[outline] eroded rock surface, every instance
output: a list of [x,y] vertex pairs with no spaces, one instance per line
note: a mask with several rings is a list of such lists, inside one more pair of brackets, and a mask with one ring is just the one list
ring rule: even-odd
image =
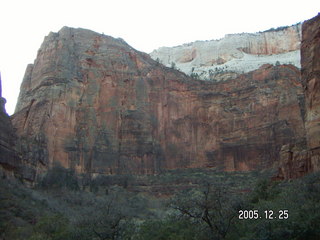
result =
[[173,64],[179,69],[189,75],[202,79],[219,81],[233,78],[240,73],[246,73],[257,69],[265,64],[270,64],[274,65],[283,64],[293,64],[300,69],[300,53],[301,31],[301,24],[297,24],[289,27],[281,27],[277,29],[272,29],[264,32],[252,33],[230,34],[219,40],[199,41],[174,47],[162,47],[154,51],[150,54],[153,59],[158,61],[169,67]]
[[280,159],[279,170],[277,178],[286,179],[300,177],[308,173],[320,170],[320,14],[312,19],[304,22],[302,26],[301,60],[302,71],[302,82],[304,86],[305,104],[305,115],[306,143],[304,144],[298,143],[293,145],[289,144],[283,146],[280,153]]
[[5,107],[6,99],[2,97],[1,80],[1,75],[0,77],[0,174],[4,176],[14,176],[20,168],[20,160],[18,154],[16,150],[16,142],[17,138],[16,137],[9,117],[6,112]]
[[28,66],[22,85],[13,123],[21,139],[22,153],[26,161],[40,170],[51,166],[55,162],[60,162],[63,166],[75,168],[79,172],[115,174],[128,173],[137,173],[146,174],[159,172],[164,169],[182,168],[215,167],[226,171],[259,169],[269,167],[278,162],[281,145],[303,141],[305,134],[303,122],[304,102],[299,69],[292,65],[263,65],[260,69],[244,74],[237,75],[235,79],[217,83],[205,81],[197,81],[178,71],[166,67],[153,60],[146,54],[137,51],[121,40],[82,29],[74,29],[65,27],[57,33],[51,33],[45,38],[34,64]]
[[303,83],[305,88],[306,108],[306,120],[305,124],[307,139],[308,146],[310,153],[311,157],[311,161],[312,167],[314,171],[320,171],[320,13],[319,15],[305,22],[304,22],[302,30],[303,34],[301,52],[302,76]]

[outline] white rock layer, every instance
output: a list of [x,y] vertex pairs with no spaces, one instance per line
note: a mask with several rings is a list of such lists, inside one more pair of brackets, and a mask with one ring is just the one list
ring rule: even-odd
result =
[[283,27],[273,30],[269,30],[264,32],[252,33],[230,34],[219,40],[202,41],[198,41],[174,47],[162,47],[150,53],[151,57],[156,60],[169,67],[174,63],[176,68],[189,75],[192,73],[197,74],[202,79],[210,79],[209,75],[224,72],[245,73],[257,69],[264,64],[292,64],[300,69],[300,53],[301,31],[301,24],[297,24],[289,27]]

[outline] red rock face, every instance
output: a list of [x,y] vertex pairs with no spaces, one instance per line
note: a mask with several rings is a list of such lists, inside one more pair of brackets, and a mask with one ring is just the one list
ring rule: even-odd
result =
[[3,176],[10,175],[14,175],[14,171],[18,168],[19,164],[19,161],[17,153],[15,147],[15,140],[16,140],[10,119],[6,112],[5,107],[6,100],[2,97],[2,93],[1,76],[0,77],[0,174]]
[[311,159],[312,166],[313,170],[320,170],[320,15],[317,16],[310,20],[304,22],[302,29],[303,36],[302,37],[301,55],[302,73],[302,78],[305,90],[306,106],[306,119],[305,126],[306,130],[308,147],[310,151]]
[[6,178],[17,177],[21,179],[29,181],[33,181],[36,174],[36,170],[35,166],[29,166],[28,162],[23,162],[19,153],[20,151],[20,145],[9,117],[6,112],[5,107],[6,99],[2,98],[1,85],[1,75],[0,78],[0,178]]
[[283,146],[280,153],[280,157],[279,170],[277,178],[283,179],[296,178],[311,172],[320,170],[320,91],[320,14],[314,18],[303,23],[302,28],[301,60],[302,70],[302,81],[304,86],[305,104],[305,124],[307,145],[302,144],[288,144]]
[[54,162],[60,162],[63,166],[75,168],[79,172],[115,174],[128,173],[153,174],[164,169],[215,167],[226,171],[261,169],[272,166],[279,158],[281,145],[303,141],[305,135],[302,117],[304,101],[299,70],[291,65],[276,66],[266,65],[258,70],[224,82],[216,83],[195,80],[178,71],[167,68],[151,59],[148,55],[135,50],[122,41],[86,30],[64,28],[58,33],[51,33],[45,40],[33,65],[28,66],[22,85],[16,112],[13,117],[13,123],[22,142],[22,150],[25,160],[34,163],[38,169],[50,167]]

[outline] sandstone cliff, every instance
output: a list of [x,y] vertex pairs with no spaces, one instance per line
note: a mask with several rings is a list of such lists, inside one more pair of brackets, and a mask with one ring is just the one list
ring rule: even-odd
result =
[[302,61],[301,59],[302,67],[302,75],[303,83],[305,88],[306,108],[306,120],[305,124],[308,147],[310,153],[311,169],[313,171],[320,171],[320,13],[319,15],[308,21],[304,22],[303,27],[303,35],[301,51]]
[[282,147],[280,161],[279,178],[293,178],[302,176],[307,173],[320,170],[320,14],[312,19],[304,22],[302,26],[301,60],[302,81],[304,86],[305,103],[305,125],[307,141],[307,146],[296,145],[286,145]]
[[304,22],[303,27],[303,35],[301,52],[302,58],[301,62],[302,64],[302,75],[303,83],[305,88],[306,104],[306,130],[309,150],[314,151],[319,151],[320,145],[320,13],[318,16],[308,21]]
[[2,96],[1,87],[1,75],[0,77],[0,177],[7,178],[13,177],[18,178],[23,181],[32,182],[35,180],[37,169],[38,164],[30,164],[30,161],[26,161],[27,157],[22,158],[21,151],[22,146],[13,126],[10,118],[7,114],[5,109],[5,105],[6,101]]
[[16,140],[14,135],[13,130],[9,116],[7,115],[5,107],[6,101],[2,96],[1,81],[1,75],[0,77],[0,172],[2,172],[2,174],[14,174],[14,169],[18,166],[17,157],[16,153],[14,149],[15,144],[15,140]]
[[169,67],[174,63],[177,68],[189,75],[208,80],[223,80],[235,77],[237,74],[252,71],[257,69],[264,64],[293,64],[300,69],[300,53],[301,31],[301,24],[297,24],[289,27],[283,27],[253,34],[252,33],[230,34],[219,40],[199,41],[174,47],[163,47],[156,50],[150,54],[153,59],[159,61]]
[[[155,173],[165,169],[193,167],[214,167],[230,171],[259,169],[269,167],[279,159],[279,152],[282,145],[304,141],[303,110],[304,101],[299,69],[291,65],[272,66],[264,65],[259,69],[236,77],[224,82],[216,83],[205,81],[197,81],[178,71],[166,67],[153,60],[146,54],[137,51],[128,45],[124,41],[83,29],[74,29],[65,27],[57,33],[50,33],[45,39],[33,64],[28,66],[23,81],[15,114],[12,119],[21,141],[21,149],[25,162],[39,170],[48,168],[55,162],[60,162],[63,166],[75,168],[79,172],[116,174],[114,173]],[[286,50],[269,50],[279,53]],[[249,53],[257,53],[254,47]]]
[[1,75],[0,78],[0,174],[4,176],[13,176],[18,170],[20,166],[19,156],[15,148],[17,138],[16,137],[9,117],[6,112],[5,107],[6,100],[2,97],[1,80]]

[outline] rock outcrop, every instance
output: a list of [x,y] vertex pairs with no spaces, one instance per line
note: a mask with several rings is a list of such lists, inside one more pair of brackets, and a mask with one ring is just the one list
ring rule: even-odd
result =
[[0,78],[0,178],[17,178],[24,182],[28,184],[32,183],[35,179],[38,170],[37,168],[38,164],[30,164],[30,161],[26,161],[27,157],[22,158],[21,151],[22,146],[19,139],[13,126],[10,118],[6,112],[5,107],[6,100],[2,97],[1,86],[1,75]]
[[267,31],[251,34],[253,33],[230,34],[219,40],[199,41],[174,47],[163,47],[156,50],[150,54],[153,59],[158,61],[169,67],[173,64],[176,67],[187,74],[205,80],[214,80],[218,81],[233,78],[238,74],[256,70],[264,64],[293,64],[300,69],[300,53],[301,31],[301,24],[297,24],[289,27],[281,27],[277,29],[271,29]]
[[303,110],[304,101],[300,78],[300,70],[291,65],[282,65],[278,66],[266,65],[255,71],[240,75],[235,79],[217,83],[195,80],[180,72],[166,67],[153,60],[146,54],[136,51],[122,40],[98,34],[88,30],[63,27],[58,33],[49,33],[39,51],[34,64],[28,66],[22,84],[16,111],[12,119],[14,125],[20,138],[23,161],[34,168],[38,172],[46,169],[56,162],[66,167],[75,168],[79,173],[106,174],[138,173],[142,174],[157,173],[164,169],[213,167],[228,171],[260,169],[270,167],[278,161],[281,145],[304,141]]
[[296,144],[283,145],[280,155],[280,166],[278,176],[279,179],[284,179],[300,177],[308,173],[320,170],[320,14],[312,19],[304,22],[302,26],[301,60],[302,71],[302,82],[304,87],[305,101],[305,124],[307,145]]
[[310,153],[312,168],[314,172],[320,170],[320,14],[317,16],[310,20],[304,22],[302,32],[303,30],[303,34],[301,52],[302,78],[305,89],[306,107],[306,115],[305,124],[308,147]]
[[3,176],[14,176],[20,168],[20,161],[19,156],[16,150],[16,142],[17,138],[16,137],[9,117],[6,112],[5,107],[6,100],[2,97],[1,80],[1,75],[0,77],[0,174]]
[[291,179],[301,177],[312,171],[312,167],[310,159],[310,154],[306,146],[305,141],[300,143],[292,144],[287,144],[282,146],[280,151],[279,170],[274,178],[276,180]]

